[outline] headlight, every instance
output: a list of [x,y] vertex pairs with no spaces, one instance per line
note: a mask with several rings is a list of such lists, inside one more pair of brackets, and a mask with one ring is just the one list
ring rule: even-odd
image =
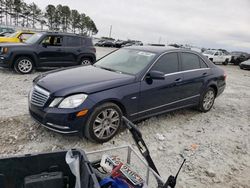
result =
[[64,98],[66,99],[60,98],[55,98],[51,103],[49,106],[50,107],[54,107],[58,106],[58,108],[75,108],[79,106],[86,100],[87,96],[86,94],[78,94],[74,95],[71,95],[71,96]]

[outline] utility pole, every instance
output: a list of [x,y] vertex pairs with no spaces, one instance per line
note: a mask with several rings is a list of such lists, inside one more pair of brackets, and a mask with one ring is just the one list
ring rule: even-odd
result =
[[159,37],[158,45],[159,44],[161,43],[161,37]]
[[111,38],[112,30],[112,24],[110,27],[109,38]]

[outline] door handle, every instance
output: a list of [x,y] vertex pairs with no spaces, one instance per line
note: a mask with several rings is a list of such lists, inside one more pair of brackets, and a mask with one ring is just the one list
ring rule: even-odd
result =
[[177,83],[182,81],[182,78],[178,78],[174,81]]
[[59,52],[63,51],[60,49],[55,50],[58,52]]
[[209,73],[205,72],[202,74],[204,76],[208,74]]

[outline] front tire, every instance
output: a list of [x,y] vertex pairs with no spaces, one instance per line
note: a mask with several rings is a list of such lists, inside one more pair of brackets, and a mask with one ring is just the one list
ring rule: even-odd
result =
[[213,107],[214,101],[216,96],[215,91],[213,88],[210,87],[206,89],[206,90],[201,97],[200,102],[198,108],[201,112],[206,112],[211,111],[209,110]]
[[121,116],[122,118],[122,112],[121,110],[116,104],[112,103],[105,103],[95,108],[94,110],[90,116],[84,128],[84,133],[85,137],[92,141],[99,143],[103,143],[108,141],[114,137],[120,129],[121,127],[122,121]]
[[227,58],[222,64],[224,65],[228,65],[228,61],[229,62]]
[[18,73],[24,74],[28,74],[31,73],[34,68],[34,64],[32,60],[30,58],[26,57],[20,57],[15,61],[14,66],[14,70]]

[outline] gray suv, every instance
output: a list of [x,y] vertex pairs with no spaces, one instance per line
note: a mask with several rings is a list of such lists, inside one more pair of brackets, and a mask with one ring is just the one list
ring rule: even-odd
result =
[[23,43],[4,43],[0,44],[0,67],[14,68],[15,71],[19,73],[26,74],[31,73],[34,68],[41,67],[62,67],[95,63],[96,59],[96,50],[93,45],[92,38],[82,36],[74,34],[61,33],[53,32],[44,32],[40,33],[35,34]]

